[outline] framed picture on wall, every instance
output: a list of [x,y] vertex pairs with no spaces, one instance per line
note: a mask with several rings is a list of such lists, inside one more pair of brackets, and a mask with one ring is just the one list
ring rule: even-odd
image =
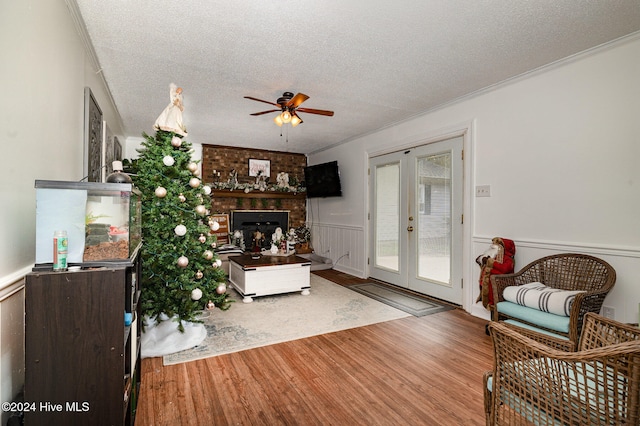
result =
[[120,161],[123,159],[122,156],[122,147],[117,136],[114,136],[114,161]]
[[113,172],[112,164],[114,160],[114,137],[106,122],[107,121],[103,121],[103,131],[104,133],[103,140],[102,159],[103,157],[102,166],[102,182],[106,182],[106,177]]
[[102,182],[102,170],[103,128],[102,112],[89,87],[85,87],[84,93],[85,97],[84,128],[84,162],[83,166],[84,174],[89,182]]
[[248,159],[249,176],[255,177],[259,175],[269,177],[270,175],[270,160]]

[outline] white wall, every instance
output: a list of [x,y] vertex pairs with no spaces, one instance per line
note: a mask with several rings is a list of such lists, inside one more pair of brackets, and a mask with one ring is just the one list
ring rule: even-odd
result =
[[[367,277],[366,246],[367,173],[366,169],[368,154],[397,149],[414,142],[434,140],[439,136],[459,131],[465,133],[465,218],[469,218],[465,232],[465,269],[463,273],[467,291],[463,305],[469,311],[481,316],[486,313],[474,304],[479,270],[473,263],[474,258],[485,250],[491,237],[500,236],[515,240],[517,245],[517,268],[543,255],[571,251],[593,254],[610,262],[618,272],[617,285],[604,303],[615,308],[615,319],[637,323],[640,288],[637,279],[640,263],[640,140],[636,125],[640,111],[640,34],[558,63],[399,124],[309,156],[309,165],[338,159],[345,191],[342,198],[310,201],[315,223],[320,222],[319,235],[328,234],[332,228],[345,227],[362,230],[355,239],[349,234],[349,241],[324,241],[323,252],[328,244],[335,244],[343,251],[366,251],[357,264],[346,265],[349,270]],[[475,185],[491,185],[491,198],[472,197]]]
[[[0,369],[2,373],[0,389],[0,401],[11,401],[23,378],[23,358],[21,341],[23,333],[15,321],[15,307],[23,304],[22,278],[32,267],[35,257],[35,179],[79,181],[83,176],[84,86],[90,87],[113,134],[124,140],[120,117],[112,104],[106,87],[76,28],[73,11],[64,0],[36,0],[22,1],[0,0],[0,49],[3,61],[0,71],[0,80],[3,84],[3,100],[0,104],[0,145],[3,149],[2,164],[0,168],[0,195],[2,202],[0,213],[0,322],[0,351]],[[7,317],[12,319],[11,325],[6,325]],[[0,423],[5,424],[5,414]]]

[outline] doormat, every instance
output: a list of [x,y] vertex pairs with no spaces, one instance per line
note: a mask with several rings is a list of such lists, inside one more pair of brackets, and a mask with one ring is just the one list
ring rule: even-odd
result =
[[379,301],[408,313],[414,316],[419,317],[455,309],[455,307],[409,294],[386,286],[374,283],[366,283],[347,286],[348,288]]

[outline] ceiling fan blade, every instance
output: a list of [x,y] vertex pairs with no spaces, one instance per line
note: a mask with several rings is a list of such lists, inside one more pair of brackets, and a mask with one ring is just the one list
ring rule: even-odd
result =
[[249,115],[256,116],[261,115],[273,112],[279,112],[282,110],[280,109],[273,109],[275,110],[270,110],[254,113],[253,113]]
[[297,93],[286,105],[287,107],[292,108],[296,108],[310,97],[306,95],[301,93]]
[[279,107],[281,106],[277,104],[272,102],[256,98],[248,96],[244,96],[244,98],[249,99],[256,101],[265,103]]
[[327,116],[333,116],[334,112],[332,111],[315,109],[303,108],[298,108],[297,111],[300,112],[315,114]]

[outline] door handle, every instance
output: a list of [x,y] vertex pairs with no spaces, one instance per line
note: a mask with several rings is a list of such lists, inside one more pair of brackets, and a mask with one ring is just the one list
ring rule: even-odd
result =
[[411,232],[413,231],[413,227],[412,226],[408,226],[407,229],[407,231]]

